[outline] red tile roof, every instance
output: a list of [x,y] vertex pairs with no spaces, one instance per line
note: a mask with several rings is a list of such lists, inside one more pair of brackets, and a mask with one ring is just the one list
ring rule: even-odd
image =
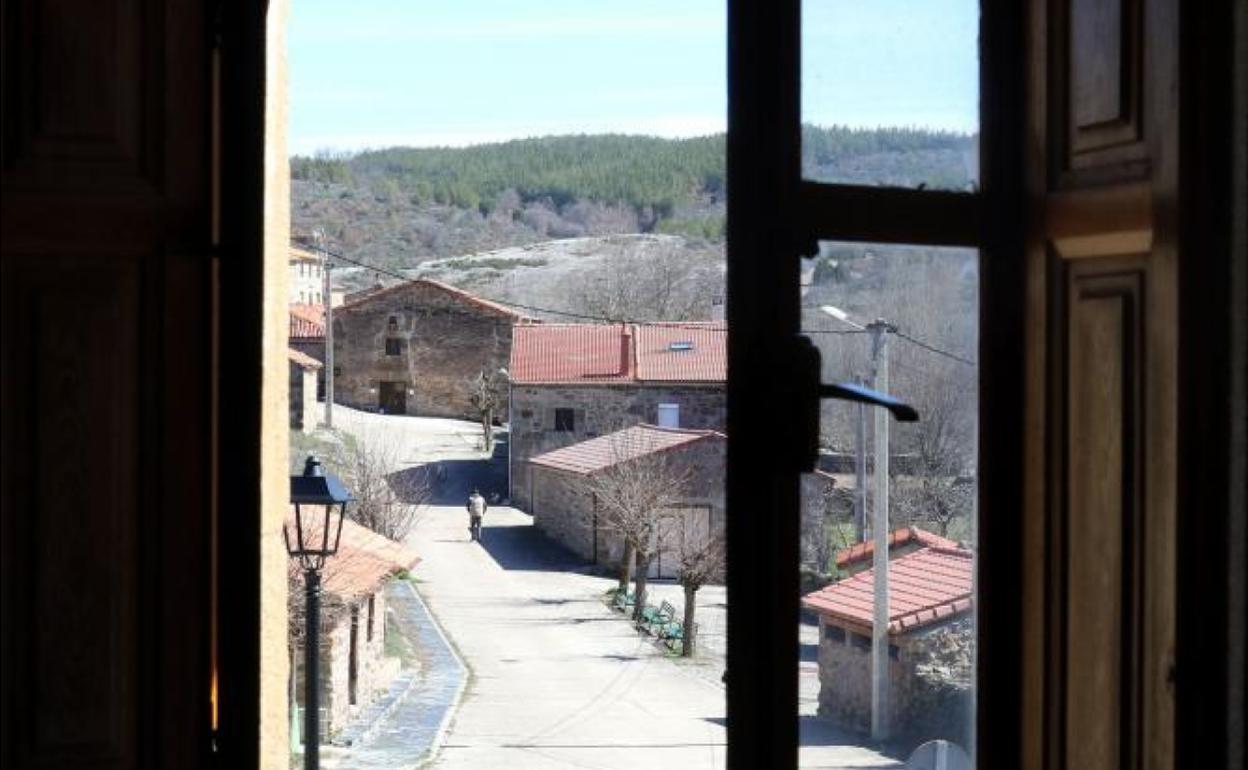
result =
[[[925,546],[916,551],[891,558],[889,564],[889,634],[900,634],[969,612],[973,604],[973,560],[971,552],[962,549]],[[868,630],[872,627],[874,608],[874,569],[867,569],[805,596],[802,601],[803,606],[829,618]]]
[[484,310],[519,321],[531,321],[529,317],[517,310],[500,303],[477,296],[456,287],[428,278],[421,278],[367,293],[341,305],[336,312],[352,312],[367,305],[377,299],[391,295],[416,286],[425,286],[437,289],[455,298]]
[[323,305],[292,303],[289,307],[289,337],[293,339],[321,339],[325,337],[324,316],[324,310]]
[[291,244],[289,248],[289,262],[302,262],[321,263],[322,259],[319,255],[309,251],[303,247]]
[[288,357],[290,361],[306,369],[319,369],[323,368],[323,364],[319,361],[303,352],[288,348]]
[[579,384],[613,382],[698,382],[721,383],[726,381],[726,327],[721,321],[641,324],[544,324],[514,328],[509,373],[514,384]]
[[[895,548],[913,544],[948,549],[959,549],[959,544],[955,541],[916,527],[902,527],[889,533],[888,539],[890,552]],[[836,555],[836,566],[842,569],[851,564],[874,559],[874,540],[869,540],[839,551]]]
[[582,475],[589,475],[621,463],[706,440],[725,439],[724,434],[710,430],[696,430],[660,427],[643,423],[612,433],[538,455],[528,461],[535,465],[552,468]]
[[632,380],[633,370],[631,335],[626,325],[590,324],[542,324],[513,327],[509,375],[512,382],[518,384],[542,384],[592,382],[627,382]]
[[[353,521],[345,520],[343,526],[338,552],[325,563],[323,587],[326,591],[347,600],[373,593],[390,577],[401,571],[413,568],[420,559],[410,547],[389,539]],[[288,570],[298,570],[297,562],[291,558],[288,562]],[[293,512],[287,526],[294,527]]]
[[636,343],[637,379],[641,381],[726,382],[727,374],[727,328],[725,322],[691,323],[676,323],[636,324]]

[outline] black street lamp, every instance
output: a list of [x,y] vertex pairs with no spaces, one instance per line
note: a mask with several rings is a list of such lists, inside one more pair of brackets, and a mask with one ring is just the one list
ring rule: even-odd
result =
[[327,559],[337,552],[347,503],[354,500],[338,478],[324,473],[318,460],[310,455],[306,460],[303,474],[291,477],[290,501],[294,506],[294,522],[287,520],[282,530],[288,554],[297,560],[304,572],[306,592],[305,687],[305,770],[319,770],[319,694],[318,690],[320,575]]

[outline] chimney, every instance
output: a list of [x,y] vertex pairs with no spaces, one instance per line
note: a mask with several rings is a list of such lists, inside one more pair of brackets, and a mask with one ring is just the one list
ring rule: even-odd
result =
[[632,334],[629,326],[625,324],[621,324],[620,372],[621,376],[629,376],[631,372],[631,348]]
[[717,296],[712,299],[710,321],[725,321],[725,302],[723,296]]

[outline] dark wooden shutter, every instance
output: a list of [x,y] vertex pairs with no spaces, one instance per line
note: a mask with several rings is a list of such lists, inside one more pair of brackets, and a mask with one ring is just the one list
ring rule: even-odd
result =
[[1029,172],[1031,233],[1027,246],[1030,292],[1027,310],[1028,432],[1024,631],[1027,758],[1037,767],[1095,769],[1173,767],[1176,541],[1177,279],[1178,106],[1174,89],[1178,75],[1177,2],[1170,0],[1068,1],[1031,4],[1030,133],[1037,138]]
[[75,3],[16,1],[3,7],[2,269],[3,465],[3,766],[8,767],[195,767],[209,743],[208,562],[211,283],[210,64],[207,4],[128,0]]

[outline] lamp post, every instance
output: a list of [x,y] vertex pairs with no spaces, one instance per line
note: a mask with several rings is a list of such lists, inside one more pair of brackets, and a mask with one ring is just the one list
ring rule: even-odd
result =
[[302,475],[291,476],[290,500],[294,507],[293,522],[288,518],[283,527],[284,541],[290,557],[297,560],[304,573],[306,596],[305,668],[305,770],[319,770],[319,616],[321,573],[328,558],[337,552],[347,503],[354,500],[337,477],[325,474],[316,458],[308,456]]

